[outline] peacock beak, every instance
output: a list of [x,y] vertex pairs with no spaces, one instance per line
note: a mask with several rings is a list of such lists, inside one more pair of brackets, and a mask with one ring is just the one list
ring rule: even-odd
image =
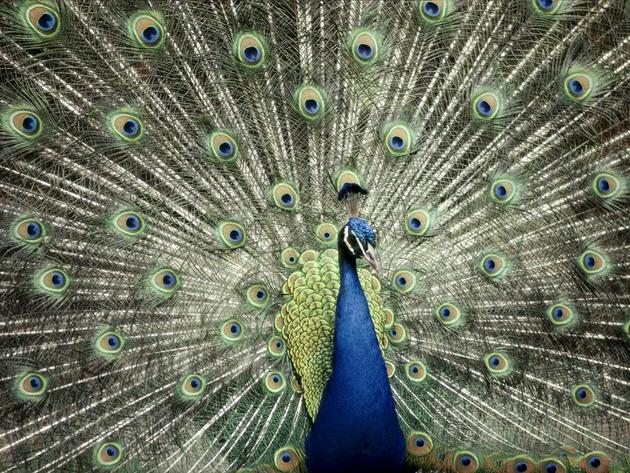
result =
[[373,272],[375,273],[380,271],[380,266],[377,260],[376,255],[375,248],[370,244],[368,244],[367,250],[363,251],[362,257],[369,263],[371,267]]

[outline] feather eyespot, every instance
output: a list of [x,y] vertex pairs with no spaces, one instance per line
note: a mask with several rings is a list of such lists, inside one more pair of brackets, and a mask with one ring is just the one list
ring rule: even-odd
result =
[[507,178],[498,178],[493,181],[490,186],[490,200],[496,203],[503,204],[514,203],[517,199],[518,184],[514,180]]
[[384,142],[386,154],[390,157],[400,157],[409,154],[415,145],[415,135],[412,129],[407,125],[403,123],[393,123],[386,126],[384,130]]
[[473,473],[478,470],[480,465],[477,456],[471,452],[467,451],[459,451],[454,454],[453,459],[453,464],[454,470],[458,473]]
[[426,208],[411,208],[405,215],[405,219],[404,224],[406,233],[415,236],[422,236],[427,234],[431,227],[432,219],[431,215]]
[[586,473],[606,473],[609,471],[610,463],[609,457],[603,452],[599,451],[595,451],[587,454],[579,460],[579,467]]
[[240,223],[233,221],[221,221],[217,227],[217,236],[219,240],[226,248],[231,249],[239,248],[245,245],[247,241],[247,236],[243,227]]
[[310,85],[303,85],[296,90],[294,97],[298,109],[302,117],[307,120],[313,122],[317,121],[322,118],[327,111],[327,99],[323,90],[317,87]]
[[603,251],[593,248],[592,249],[588,249],[582,252],[578,258],[578,267],[587,277],[598,277],[606,275],[610,269],[610,263],[607,255]]
[[112,441],[107,441],[95,446],[93,456],[96,464],[102,467],[111,467],[120,463],[123,457],[123,447],[121,443]]
[[20,243],[25,243],[31,245],[35,245],[42,242],[47,234],[47,228],[43,221],[32,217],[22,218],[12,225],[12,234],[15,240]]
[[120,357],[126,345],[126,338],[120,333],[105,327],[104,329],[99,331],[93,341],[93,347],[96,355],[108,361],[112,361]]
[[262,284],[255,284],[247,288],[246,293],[246,298],[249,304],[256,308],[262,308],[266,306],[269,301],[269,292],[267,288]]
[[408,380],[414,383],[421,383],[425,381],[427,374],[427,367],[422,361],[418,360],[414,360],[409,362],[405,366],[405,374]]
[[31,141],[41,135],[43,128],[42,120],[35,112],[27,110],[17,110],[9,115],[9,128],[20,137]]
[[590,385],[586,384],[580,384],[572,387],[572,396],[574,401],[577,406],[582,407],[590,407],[595,403],[596,399],[596,395],[594,389]]
[[281,182],[274,185],[271,190],[271,198],[273,203],[278,207],[284,210],[295,210],[299,203],[300,197],[298,192],[295,186],[287,182]]
[[200,398],[204,395],[207,384],[206,378],[196,373],[192,373],[184,376],[180,381],[178,385],[178,392],[182,400],[189,401],[193,401]]
[[335,224],[326,222],[318,225],[316,229],[316,236],[319,241],[323,244],[327,246],[332,246],[336,244],[339,230]]
[[391,286],[397,292],[405,294],[410,292],[414,290],[416,286],[417,281],[415,273],[411,271],[407,270],[397,270],[392,277]]
[[406,444],[407,448],[407,452],[411,455],[416,456],[424,456],[428,454],[432,451],[433,447],[433,442],[431,437],[427,433],[421,432],[412,432],[407,436],[407,440]]
[[111,220],[112,227],[120,236],[133,238],[137,237],[143,233],[145,229],[145,222],[142,216],[136,212],[129,210],[116,213]]
[[36,279],[37,286],[42,290],[52,296],[62,295],[68,288],[70,284],[70,279],[66,273],[66,272],[59,268],[50,268],[39,273]]
[[387,333],[389,341],[394,345],[401,345],[407,341],[407,332],[404,326],[399,323],[395,323],[388,331]]
[[237,35],[234,44],[234,52],[235,56],[241,64],[251,70],[256,70],[261,68],[264,64],[267,58],[267,44],[263,37],[255,33],[251,32],[249,33],[241,33]]
[[274,463],[277,469],[283,473],[287,473],[297,469],[300,464],[300,458],[297,451],[291,447],[284,447],[277,450],[274,454]]
[[551,14],[556,13],[562,4],[564,0],[531,0],[532,6],[535,12],[539,14],[547,15]]
[[210,158],[217,161],[228,163],[234,162],[237,159],[239,148],[236,138],[231,131],[225,130],[215,130],[208,136],[208,143]]
[[457,325],[462,319],[462,310],[457,304],[448,302],[450,303],[444,303],[438,306],[435,310],[435,315],[440,322],[446,326],[450,326]]
[[375,31],[364,29],[359,29],[352,32],[349,37],[348,44],[352,57],[356,63],[362,66],[366,66],[372,64],[378,60],[381,52],[381,45],[382,39],[379,33]]
[[528,457],[524,456],[519,456],[508,460],[505,464],[505,471],[511,473],[534,473],[536,470],[536,465],[533,460]]
[[156,270],[150,274],[148,279],[149,285],[153,292],[165,297],[169,297],[181,287],[181,280],[175,271],[169,268],[162,268]]
[[239,340],[243,338],[244,333],[244,329],[242,323],[235,319],[231,319],[226,321],[222,324],[220,332],[223,339],[228,342],[234,342]]
[[494,376],[505,376],[510,375],[513,369],[512,364],[509,358],[505,355],[501,353],[497,352],[492,352],[485,355],[483,359],[485,365],[489,373]]
[[144,128],[140,118],[129,113],[122,113],[114,113],[110,115],[108,122],[110,128],[116,137],[122,141],[130,143],[140,140],[144,134]]
[[567,473],[566,467],[560,460],[553,458],[548,458],[540,461],[541,471],[543,473]]
[[34,4],[27,9],[25,13],[26,24],[40,37],[46,39],[54,37],[60,30],[61,23],[58,11],[47,5],[43,4]]
[[623,193],[625,192],[627,186],[624,177],[612,171],[606,171],[598,173],[591,178],[591,184],[590,189],[601,200],[610,202],[613,201]]
[[289,247],[282,250],[281,255],[281,262],[284,267],[288,269],[294,269],[298,267],[299,263],[299,253],[293,247]]
[[430,24],[438,22],[443,19],[449,14],[453,7],[453,2],[450,0],[420,0],[418,3],[418,10],[423,21]]
[[497,94],[489,92],[486,92],[475,97],[473,101],[473,116],[479,120],[486,121],[494,119],[500,112],[502,108],[502,104],[501,100]]
[[275,394],[279,393],[285,389],[287,384],[284,376],[281,372],[277,371],[271,371],[265,375],[263,382],[264,388],[270,393]]
[[564,90],[566,97],[573,101],[581,101],[588,97],[592,90],[592,80],[586,73],[574,73],[568,75],[564,80]]
[[563,301],[559,301],[551,305],[547,310],[547,315],[552,324],[559,326],[566,326],[574,322],[577,316],[577,313],[573,305]]
[[479,269],[482,275],[488,279],[494,281],[502,280],[509,270],[509,261],[504,255],[497,253],[489,253],[482,257],[479,263]]
[[130,31],[134,40],[139,47],[147,49],[155,49],[162,46],[164,39],[164,27],[157,13],[148,14],[146,13],[138,13],[130,18]]
[[21,374],[16,380],[15,387],[15,392],[18,398],[25,401],[40,401],[45,395],[47,391],[49,382],[47,377],[43,374],[38,372],[30,371]]
[[277,336],[273,336],[267,343],[267,347],[268,353],[274,357],[280,357],[284,355],[286,351],[286,346],[284,341],[281,337]]

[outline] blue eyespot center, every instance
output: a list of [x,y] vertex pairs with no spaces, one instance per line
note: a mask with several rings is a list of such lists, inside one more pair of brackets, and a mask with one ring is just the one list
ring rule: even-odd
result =
[[197,390],[201,387],[201,382],[199,378],[195,377],[193,377],[190,381],[190,385],[192,389]]
[[438,4],[432,1],[428,1],[424,3],[423,8],[424,13],[428,16],[434,18],[439,16],[440,14],[440,8]]
[[117,456],[118,454],[118,450],[116,447],[112,446],[108,446],[105,452],[107,455],[108,456],[112,458]]
[[33,134],[38,131],[39,125],[39,120],[35,116],[31,115],[26,115],[23,119],[22,124],[22,128],[25,133],[29,134]]
[[320,105],[318,101],[314,99],[308,99],[304,101],[304,108],[307,114],[314,115],[320,110]]
[[537,3],[540,8],[544,10],[548,10],[552,8],[554,5],[554,0],[537,0]]
[[366,44],[362,43],[357,46],[356,50],[358,55],[360,59],[367,60],[371,59],[373,54],[371,45]]
[[479,100],[477,103],[477,111],[483,116],[490,116],[492,113],[492,107],[487,101],[483,100]]
[[135,231],[139,229],[141,225],[140,219],[136,216],[132,215],[129,215],[125,221],[125,224],[128,230],[133,231]]
[[325,232],[323,235],[326,240],[330,239],[331,235],[329,232]]
[[57,24],[57,20],[55,16],[51,13],[46,12],[41,15],[38,20],[37,24],[40,30],[44,32],[51,32],[56,28]]
[[569,89],[572,95],[577,96],[582,96],[584,92],[584,88],[582,84],[579,80],[575,79],[573,79],[569,81]]
[[422,227],[422,223],[418,218],[414,217],[410,218],[412,219],[409,219],[409,226],[414,230],[418,230]]
[[556,473],[557,471],[557,466],[554,464],[547,464],[545,467],[545,473]]
[[168,271],[164,273],[162,277],[162,281],[164,288],[169,289],[174,287],[176,282],[176,278],[174,274],[172,272]]
[[245,48],[243,52],[244,58],[246,62],[254,64],[258,62],[259,61],[261,57],[261,53],[260,51],[257,47],[253,46],[248,46],[250,47]]
[[140,127],[139,123],[137,120],[133,119],[129,119],[124,123],[123,128],[123,132],[126,136],[130,137],[134,137],[135,136],[139,133]]
[[460,462],[463,466],[468,466],[472,463],[472,459],[470,456],[466,455],[465,455],[461,457]]
[[144,29],[141,34],[143,41],[148,44],[155,44],[160,40],[161,34],[160,29],[155,26],[151,25]]
[[484,260],[484,268],[489,272],[494,272],[496,268],[496,264],[493,258],[489,257]]
[[586,389],[584,388],[579,388],[576,393],[576,395],[580,400],[584,400],[586,399],[588,394]]
[[120,344],[120,338],[114,335],[110,335],[109,337],[108,335],[107,341],[108,345],[112,348],[117,348]]
[[411,368],[412,373],[416,374],[420,371],[419,370],[418,366],[414,365]]
[[32,389],[39,389],[42,387],[42,383],[41,379],[37,376],[31,376],[29,380],[29,383]]
[[29,238],[30,239],[34,239],[38,238],[41,234],[42,232],[42,228],[40,224],[36,222],[30,222],[27,226],[27,234]]
[[230,230],[229,237],[232,242],[240,242],[242,238],[242,235],[240,231],[236,229]]
[[239,324],[233,323],[230,327],[230,331],[231,333],[236,335],[240,333],[241,329],[241,328]]
[[423,438],[419,437],[415,439],[415,445],[418,447],[423,447],[425,444],[425,440]]
[[526,462],[522,461],[516,463],[515,468],[517,472],[522,473],[527,472],[528,468],[528,464]]
[[602,193],[606,193],[610,192],[610,184],[608,180],[608,179],[602,177],[597,180],[597,186],[598,190]]
[[280,382],[280,377],[276,375],[275,375],[272,377],[272,381],[277,384],[278,383]]
[[233,145],[229,142],[227,141],[222,142],[218,147],[219,153],[222,157],[228,157],[232,155],[234,150],[234,149]]
[[390,144],[392,148],[398,151],[403,149],[404,145],[404,139],[398,136],[393,136],[390,140]]
[[508,193],[506,188],[504,185],[500,184],[495,187],[495,195],[500,199],[504,199],[506,198]]
[[280,349],[282,347],[282,343],[279,341],[277,341],[275,345],[276,347],[276,348]]
[[51,278],[51,282],[54,288],[59,288],[63,286],[65,282],[65,276],[60,272],[56,271],[52,274]]
[[593,468],[597,468],[600,466],[601,462],[600,458],[596,456],[592,456],[589,461],[589,465]]
[[595,257],[589,254],[586,254],[584,258],[584,263],[588,268],[592,268],[595,267],[596,263]]
[[447,318],[450,316],[450,310],[446,307],[442,307],[439,312],[442,317]]
[[490,357],[490,365],[496,368],[497,367],[500,365],[500,359],[498,356],[494,355]]
[[266,297],[266,293],[264,290],[260,289],[259,289],[256,294],[256,298],[259,300],[261,300],[265,298]]
[[280,457],[281,461],[285,463],[287,463],[291,462],[292,457],[291,456],[289,453],[283,453]]
[[408,283],[407,282],[406,278],[401,276],[402,277],[398,277],[397,281],[399,286],[404,286]]
[[288,260],[290,263],[294,263],[296,259],[294,259],[296,258],[292,256],[288,258]]
[[281,201],[286,205],[290,205],[293,203],[293,199],[294,200],[292,195],[288,193],[286,193],[281,195]]
[[553,309],[552,314],[554,317],[555,318],[559,320],[560,319],[563,317],[563,312],[562,308],[558,307],[557,307]]

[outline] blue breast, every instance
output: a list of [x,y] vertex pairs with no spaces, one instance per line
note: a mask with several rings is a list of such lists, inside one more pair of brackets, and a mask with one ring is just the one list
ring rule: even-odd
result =
[[405,455],[405,442],[399,426],[386,370],[374,329],[372,324],[366,299],[358,279],[355,260],[340,250],[340,269],[341,285],[337,303],[333,353],[333,373],[325,389],[317,416],[312,429],[306,441],[306,461],[309,473],[329,473],[355,471],[367,472],[396,473],[402,471]]

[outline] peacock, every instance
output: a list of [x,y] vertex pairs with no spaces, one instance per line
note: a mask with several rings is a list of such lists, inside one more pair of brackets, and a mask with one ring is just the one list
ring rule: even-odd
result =
[[630,472],[630,2],[619,0],[6,0],[0,3],[0,466],[2,472],[245,473],[617,473]]

